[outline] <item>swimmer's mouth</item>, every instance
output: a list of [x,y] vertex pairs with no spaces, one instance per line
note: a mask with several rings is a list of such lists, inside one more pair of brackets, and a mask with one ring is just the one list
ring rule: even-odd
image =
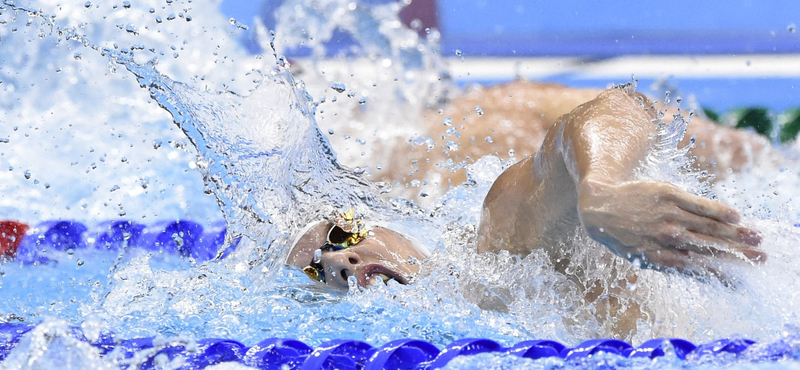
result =
[[408,280],[398,273],[380,264],[372,264],[365,267],[360,274],[359,279],[360,284],[365,287],[369,286],[375,283],[377,277],[381,277],[384,283],[388,283],[389,280],[394,280],[401,284],[406,285],[408,284]]

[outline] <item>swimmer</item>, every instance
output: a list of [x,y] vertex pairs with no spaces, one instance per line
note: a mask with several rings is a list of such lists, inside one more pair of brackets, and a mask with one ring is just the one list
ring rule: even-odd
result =
[[[720,261],[744,260],[754,264],[764,262],[767,256],[759,247],[761,239],[757,231],[741,225],[739,213],[732,208],[709,199],[693,195],[665,182],[636,180],[634,172],[653,146],[656,136],[656,107],[648,98],[623,87],[599,92],[561,88],[563,93],[549,109],[556,112],[584,98],[584,103],[575,106],[545,129],[538,152],[509,167],[495,180],[484,201],[478,232],[478,252],[507,251],[523,257],[537,250],[545,250],[556,268],[570,257],[555,247],[579,227],[617,256],[653,269],[671,269],[688,273],[713,272]],[[287,257],[287,263],[299,267],[313,279],[345,290],[352,275],[360,286],[369,286],[379,277],[383,280],[393,279],[402,284],[410,283],[419,269],[418,261],[428,256],[427,250],[411,237],[380,226],[371,226],[350,211],[336,217],[311,224],[298,235]],[[545,115],[534,117],[521,115],[517,118],[537,121]]]
[[[373,178],[390,184],[427,183],[421,187],[396,186],[393,194],[424,203],[426,199],[419,197],[422,187],[430,199],[442,194],[451,187],[466,182],[466,169],[453,169],[445,163],[468,163],[490,154],[506,159],[511,151],[517,159],[531,156],[540,148],[550,127],[558,118],[598,96],[603,90],[573,88],[557,84],[518,80],[510,83],[488,87],[473,87],[444,107],[426,112],[423,118],[426,131],[421,133],[421,137],[445,137],[459,149],[455,150],[430,149],[426,146],[405,142],[394,146],[391,152],[372,154],[386,165]],[[723,126],[702,117],[694,116],[689,124],[681,146],[689,145],[692,137],[697,141],[691,152],[698,169],[707,171],[719,178],[724,178],[730,170],[738,172],[748,163],[769,163],[778,160],[779,155],[772,150],[767,140],[756,134]],[[452,128],[442,124],[448,116],[452,122]],[[447,129],[456,129],[459,135],[448,135]],[[482,114],[475,113],[479,107]]]

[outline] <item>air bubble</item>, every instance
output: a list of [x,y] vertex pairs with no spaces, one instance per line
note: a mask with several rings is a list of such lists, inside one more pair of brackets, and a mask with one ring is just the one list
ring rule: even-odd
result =
[[366,104],[366,98],[362,97],[363,98],[360,98],[358,102],[360,104],[358,105],[362,105]]
[[120,189],[121,188],[117,185],[114,185],[110,190],[110,192],[113,192]]
[[24,173],[24,176],[26,180],[29,180],[31,178],[31,174],[30,170],[26,170]]
[[447,116],[443,121],[444,126],[452,126],[452,121],[451,117]]
[[0,138],[0,143],[9,143],[9,139],[7,138]]
[[126,1],[128,0],[124,1],[123,2],[123,7],[127,9],[130,9],[131,8],[131,4],[130,1]]
[[456,49],[455,51],[455,55],[460,57],[463,56],[462,51],[460,49]]
[[81,60],[82,58],[82,54],[78,52],[77,52],[73,54],[73,58],[76,60]]
[[797,28],[796,24],[794,23],[790,23],[787,27],[787,31],[791,33],[795,33]]
[[486,142],[489,143],[493,143],[494,141],[492,137],[491,136],[487,136],[485,139]]
[[87,1],[84,3],[84,7],[86,8],[90,8],[92,5],[91,1]]
[[329,129],[328,131],[329,135],[334,135],[335,131],[333,129]]
[[480,106],[475,106],[475,111],[478,116],[483,116],[484,112]]
[[174,13],[170,13],[167,17],[167,20],[170,21],[175,19],[176,17]]

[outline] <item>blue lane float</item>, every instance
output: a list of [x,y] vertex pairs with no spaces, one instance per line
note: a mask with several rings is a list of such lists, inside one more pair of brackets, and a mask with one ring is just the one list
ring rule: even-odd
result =
[[[15,250],[14,260],[24,264],[45,264],[54,261],[60,253],[78,253],[82,250],[90,249],[117,252],[127,248],[136,249],[156,253],[161,253],[194,259],[197,263],[213,259],[224,242],[227,230],[224,222],[220,221],[207,226],[189,220],[162,221],[149,225],[142,224],[127,220],[108,221],[89,227],[79,222],[67,220],[44,221],[29,229]],[[232,244],[220,257],[224,259],[238,244],[238,238]]]
[[[219,338],[210,338],[193,341],[174,341],[162,340],[157,343],[155,337],[118,340],[113,333],[104,333],[93,341],[89,341],[78,327],[72,329],[70,336],[99,348],[102,354],[125,360],[145,351],[147,355],[142,360],[140,369],[155,369],[155,357],[160,356],[173,360],[180,357],[184,360],[181,369],[202,369],[208,366],[226,362],[234,362],[259,369],[294,369],[301,370],[338,369],[358,370],[401,369],[429,370],[440,369],[457,357],[475,355],[483,353],[494,353],[534,359],[554,357],[568,361],[581,361],[596,355],[614,355],[626,358],[642,358],[653,359],[669,355],[682,360],[709,356],[730,355],[739,356],[756,342],[745,339],[723,339],[704,344],[696,345],[687,340],[671,338],[650,340],[637,347],[623,341],[612,339],[595,339],[586,341],[572,348],[554,340],[538,340],[524,341],[510,347],[504,347],[499,343],[490,339],[472,338],[457,340],[440,350],[429,342],[413,339],[402,339],[389,342],[382,346],[374,347],[362,341],[337,339],[326,342],[314,348],[298,340],[286,338],[272,338],[264,340],[251,347],[234,340]],[[0,325],[0,363],[18,344],[24,335],[29,335],[35,327],[31,325],[4,323]],[[771,350],[770,359],[775,360],[794,357],[793,349],[786,347],[783,352]]]
[[[124,360],[145,354],[140,369],[153,369],[155,358],[161,356],[173,360],[182,357],[184,365],[180,369],[200,369],[223,362],[235,362],[259,369],[344,369],[363,370],[396,369],[433,370],[443,368],[456,357],[490,353],[536,359],[553,357],[568,361],[581,361],[599,354],[614,355],[632,359],[639,358],[651,359],[668,356],[683,360],[708,356],[739,356],[756,342],[746,339],[723,339],[699,345],[680,338],[653,339],[636,347],[626,342],[613,339],[591,339],[573,347],[551,340],[527,340],[506,348],[492,339],[470,338],[457,340],[441,349],[426,341],[414,339],[399,339],[376,348],[362,341],[339,339],[328,341],[314,348],[298,340],[287,338],[269,338],[249,347],[235,340],[216,338],[201,339],[190,343],[178,341],[159,343],[153,338],[122,339],[107,331],[93,340],[87,339],[80,328],[72,328],[71,336],[98,348],[103,356],[112,355]],[[225,223],[219,222],[205,227],[193,221],[177,220],[146,225],[128,221],[108,221],[89,227],[76,221],[50,221],[39,224],[29,230],[18,246],[15,259],[23,263],[48,263],[56,253],[75,253],[83,249],[105,250],[119,252],[126,248],[135,248],[151,253],[164,253],[192,259],[201,262],[214,258],[226,235]],[[35,325],[0,323],[0,363],[18,345],[22,337],[33,331]],[[768,348],[767,360],[773,361],[796,356],[792,346],[773,345]],[[237,246],[238,240],[221,257]]]

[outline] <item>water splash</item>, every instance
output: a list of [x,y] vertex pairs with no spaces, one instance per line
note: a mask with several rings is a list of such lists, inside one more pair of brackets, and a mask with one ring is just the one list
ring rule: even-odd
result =
[[[46,11],[3,3],[1,100],[5,116],[21,128],[4,143],[4,153],[25,153],[25,135],[47,130],[55,139],[40,137],[60,150],[51,152],[79,163],[35,167],[15,154],[3,193],[20,195],[0,198],[9,215],[33,221],[48,217],[115,218],[123,207],[129,217],[178,218],[188,213],[202,219],[225,217],[233,234],[245,235],[250,242],[230,260],[194,266],[149,256],[122,255],[119,261],[87,258],[76,274],[65,266],[78,266],[74,258],[52,266],[4,265],[3,289],[13,286],[46,287],[46,298],[19,294],[20,303],[4,303],[2,310],[32,321],[51,314],[75,324],[98,320],[124,337],[174,335],[235,337],[250,344],[266,337],[292,336],[316,345],[330,338],[345,337],[381,344],[394,338],[417,337],[442,346],[459,337],[490,337],[506,344],[535,337],[554,338],[570,343],[613,332],[596,314],[608,297],[585,303],[575,282],[555,272],[546,256],[478,255],[473,246],[482,199],[495,177],[510,164],[488,156],[469,166],[469,178],[423,211],[403,199],[383,200],[378,194],[386,190],[343,167],[333,148],[355,149],[357,158],[386,137],[405,140],[412,136],[424,105],[447,96],[447,82],[434,54],[395,22],[395,5],[375,8],[334,1],[324,3],[360,22],[357,33],[376,37],[358,40],[370,46],[366,59],[393,68],[385,75],[354,74],[332,72],[314,60],[297,80],[277,48],[274,59],[247,56],[233,45],[236,29],[212,9],[215,3],[141,1],[117,9],[100,3],[55,6],[54,2],[39,3]],[[573,248],[574,268],[593,266],[586,281],[601,284],[602,292],[638,306],[650,316],[630,339],[637,343],[655,336],[675,335],[703,341],[738,333],[767,342],[783,335],[784,324],[797,321],[797,253],[793,248],[800,236],[790,221],[795,212],[775,221],[773,212],[752,221],[762,230],[771,258],[764,268],[732,268],[741,278],[737,288],[644,270],[636,286],[617,287],[609,276],[621,276],[633,268],[578,232],[564,248]],[[393,284],[342,296],[305,283],[302,273],[279,264],[291,232],[326,209],[354,204],[370,216],[394,219],[394,225],[438,247],[414,286]],[[745,174],[725,181],[736,181],[734,193],[718,192],[723,201],[745,198],[757,207],[779,208],[780,200],[761,191],[757,179],[749,183]],[[651,161],[649,176],[682,175],[673,181],[690,186],[695,180],[673,150]],[[333,81],[341,82],[354,97],[324,100]],[[71,196],[54,200],[59,209],[54,211],[46,189],[31,184],[36,179]],[[294,36],[305,18],[287,16],[279,34]],[[663,134],[665,148],[683,132],[681,119]],[[69,347],[87,359],[87,368],[103,368],[93,353]],[[62,346],[49,343],[35,349],[55,356]],[[338,18],[317,17],[320,27],[337,27]],[[345,139],[350,124],[369,134]],[[19,347],[19,362],[31,358],[32,346]],[[265,45],[283,40],[260,30]],[[64,272],[74,278],[65,286],[55,283]],[[50,170],[67,179],[61,183],[43,175]],[[75,174],[105,169],[103,174],[76,178]],[[766,169],[754,175],[762,180],[777,174]],[[792,194],[791,186],[775,183],[781,194]],[[208,191],[216,196],[203,202],[195,199]],[[314,3],[295,1],[288,6],[314,7]],[[131,194],[144,183],[151,193]],[[323,133],[334,131],[332,146]],[[790,185],[794,175],[780,173]]]

